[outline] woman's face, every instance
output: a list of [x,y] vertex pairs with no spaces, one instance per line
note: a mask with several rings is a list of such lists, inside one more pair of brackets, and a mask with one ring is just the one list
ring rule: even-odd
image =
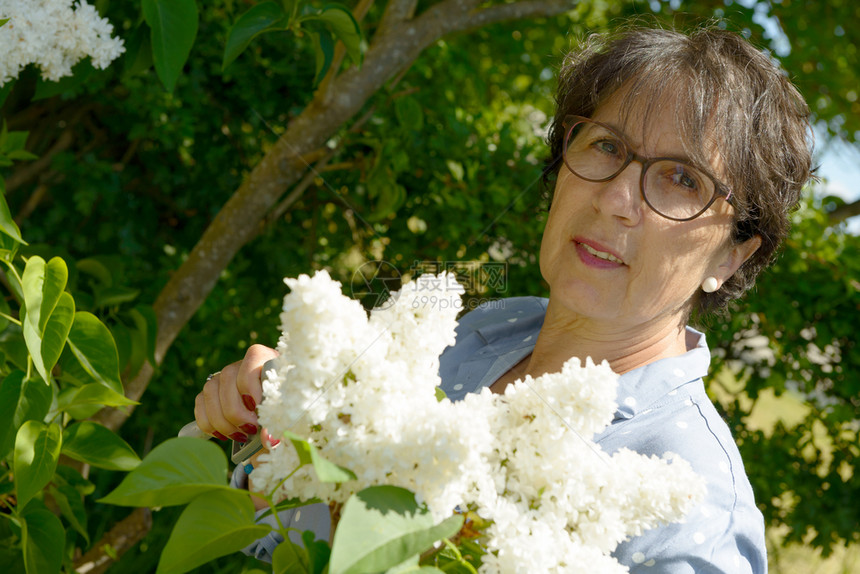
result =
[[[577,177],[562,163],[541,245],[540,264],[542,275],[549,284],[553,301],[575,315],[624,327],[647,324],[658,318],[679,319],[685,316],[691,298],[707,277],[715,276],[721,286],[758,245],[734,246],[729,238],[732,224],[732,207],[720,198],[704,213],[692,221],[678,222],[661,217],[647,206],[640,191],[641,164],[634,161],[612,180],[604,182],[588,182]],[[625,137],[632,150],[645,157],[685,157],[670,105],[653,112],[645,130],[640,115],[629,113],[627,123],[621,123],[621,94],[617,93],[593,114],[593,119],[609,125]],[[720,179],[723,174],[715,153],[711,165],[706,167]]]

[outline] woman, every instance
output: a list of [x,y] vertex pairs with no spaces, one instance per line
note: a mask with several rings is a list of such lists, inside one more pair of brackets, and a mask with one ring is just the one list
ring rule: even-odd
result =
[[[558,371],[570,356],[607,360],[620,377],[616,420],[595,440],[609,453],[625,446],[647,455],[672,451],[687,459],[708,482],[708,496],[682,523],[654,529],[619,546],[614,555],[633,572],[766,572],[764,526],[731,434],[703,390],[710,357],[704,335],[686,326],[692,314],[718,310],[750,288],[788,232],[789,218],[810,171],[807,108],[797,91],[770,59],[733,33],[702,29],[689,36],[665,30],[637,29],[610,36],[594,36],[566,59],[560,75],[545,181],[554,189],[540,252],[540,270],[550,289],[550,299],[516,298],[467,314],[460,322],[456,344],[441,357],[442,387],[453,401],[487,386],[497,392],[520,377]],[[258,346],[207,383],[194,409],[200,428],[218,437],[256,430],[255,405],[261,400],[260,367],[275,352]],[[299,527],[325,529],[327,517],[308,511]],[[250,550],[265,556],[276,540],[254,544]]]

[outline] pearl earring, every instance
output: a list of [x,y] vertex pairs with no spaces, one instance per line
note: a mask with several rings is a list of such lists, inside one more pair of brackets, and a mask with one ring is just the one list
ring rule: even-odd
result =
[[714,276],[709,277],[702,283],[701,288],[704,292],[708,293],[712,293],[716,291],[719,286],[718,281]]

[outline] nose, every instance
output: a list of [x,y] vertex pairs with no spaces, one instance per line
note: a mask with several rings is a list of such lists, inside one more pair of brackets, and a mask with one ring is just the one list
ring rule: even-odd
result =
[[594,184],[598,186],[592,198],[594,208],[599,212],[618,218],[623,224],[631,226],[635,225],[641,220],[643,200],[641,190],[641,180],[643,165],[637,160],[633,160],[620,172],[613,179]]

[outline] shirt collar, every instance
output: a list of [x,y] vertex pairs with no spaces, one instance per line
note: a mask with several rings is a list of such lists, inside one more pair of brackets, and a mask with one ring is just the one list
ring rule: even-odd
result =
[[710,353],[704,334],[687,326],[687,334],[695,339],[695,346],[682,355],[661,359],[625,373],[619,377],[617,392],[618,407],[615,419],[628,419],[645,410],[661,398],[672,393],[685,384],[700,379],[706,375],[710,364]]
[[[692,337],[696,345],[682,355],[661,359],[623,374],[619,378],[617,392],[618,406],[614,420],[628,419],[645,410],[658,400],[690,382],[700,379],[707,374],[710,362],[710,353],[704,334],[687,326],[688,338]],[[476,326],[476,330],[486,343],[471,361],[492,361],[477,389],[488,386],[533,351],[539,333],[544,321],[546,309],[546,300],[535,298],[523,298],[522,305],[517,304],[506,308],[502,320],[497,315],[493,321],[483,325]]]

